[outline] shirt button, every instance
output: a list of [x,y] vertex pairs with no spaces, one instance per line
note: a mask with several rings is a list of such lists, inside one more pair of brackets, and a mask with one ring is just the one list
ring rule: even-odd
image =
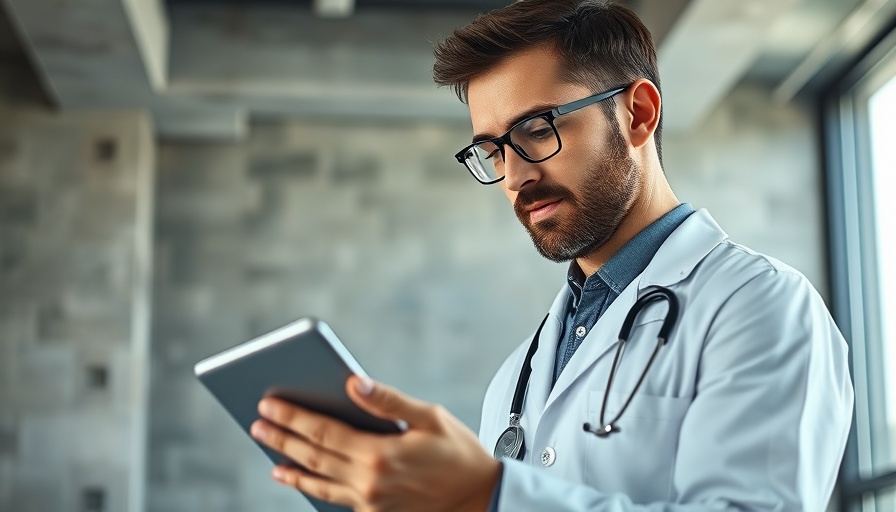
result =
[[541,461],[543,466],[548,467],[553,465],[556,459],[556,454],[555,450],[551,447],[546,447],[543,451],[541,455]]
[[587,331],[585,327],[583,326],[579,326],[576,330],[576,336],[580,338],[584,337],[586,335]]

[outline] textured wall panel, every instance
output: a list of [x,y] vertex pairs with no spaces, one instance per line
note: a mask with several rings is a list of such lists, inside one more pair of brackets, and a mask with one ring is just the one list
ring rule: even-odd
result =
[[152,200],[152,189],[142,185],[153,170],[154,147],[147,117],[139,113],[52,114],[36,108],[2,106],[0,101],[0,140],[7,151],[0,153],[0,415],[0,510],[79,512],[142,510],[145,460],[139,447],[145,445],[146,384],[133,369],[148,367],[145,350],[136,345],[138,325],[134,321],[135,312],[148,302],[149,289],[140,273],[149,271],[137,262],[148,258],[149,246],[138,241],[150,238],[150,220],[141,206]]

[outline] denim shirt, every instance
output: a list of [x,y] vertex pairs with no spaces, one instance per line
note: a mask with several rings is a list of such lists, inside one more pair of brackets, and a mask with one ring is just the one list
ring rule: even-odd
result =
[[[633,280],[644,271],[661,246],[668,237],[695,210],[689,203],[683,203],[651,224],[626,243],[614,256],[594,274],[586,277],[575,261],[571,262],[567,275],[567,280],[570,290],[563,327],[558,344],[552,386],[586,336],[610,305]],[[497,512],[502,480],[499,479],[491,498],[488,512]]]

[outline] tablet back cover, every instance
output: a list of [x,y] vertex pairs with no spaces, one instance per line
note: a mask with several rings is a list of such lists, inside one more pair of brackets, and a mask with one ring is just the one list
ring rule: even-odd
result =
[[[341,420],[358,428],[374,432],[393,433],[400,431],[394,423],[370,416],[354,404],[345,394],[345,382],[351,374],[366,375],[357,363],[324,322],[311,318],[305,318],[197,363],[195,370],[197,377],[225,408],[247,434],[252,423],[260,417],[257,411],[258,402],[265,396],[275,396]],[[329,504],[305,495],[319,512],[351,512],[348,508]],[[253,440],[275,464],[295,465],[291,460]]]

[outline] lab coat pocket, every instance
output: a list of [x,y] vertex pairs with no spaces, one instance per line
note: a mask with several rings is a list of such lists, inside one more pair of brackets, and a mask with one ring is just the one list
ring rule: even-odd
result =
[[[666,396],[657,396],[638,393],[616,423],[619,431],[602,438],[589,433],[586,445],[587,454],[585,475],[588,484],[604,492],[619,492],[634,496],[645,497],[647,502],[675,500],[672,482],[681,424],[692,399]],[[594,428],[599,428],[601,407],[604,399],[604,391],[589,391],[588,408],[588,418]],[[609,421],[614,418],[628,397],[628,390],[610,393],[604,420]]]

